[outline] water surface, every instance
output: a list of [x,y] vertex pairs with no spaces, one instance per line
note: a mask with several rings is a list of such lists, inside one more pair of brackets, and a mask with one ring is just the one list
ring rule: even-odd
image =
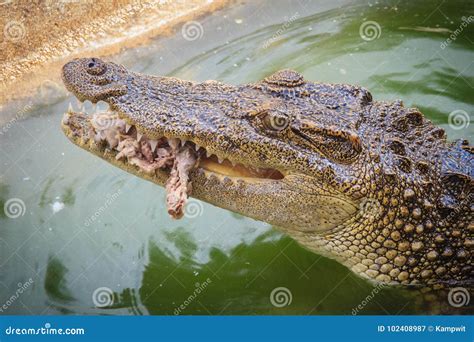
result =
[[[198,201],[192,202],[197,210],[195,216],[173,221],[166,214],[163,189],[119,170],[72,145],[59,129],[60,118],[72,99],[62,93],[42,92],[41,103],[30,107],[27,102],[15,104],[25,112],[1,129],[0,140],[0,205],[15,197],[25,203],[24,216],[12,219],[0,211],[0,304],[8,301],[20,285],[32,280],[23,294],[9,304],[4,314],[274,314],[351,314],[359,304],[365,303],[359,314],[398,314],[433,313],[401,289],[377,289],[336,262],[307,251],[268,225]],[[123,52],[111,58],[135,71],[175,76],[195,80],[215,79],[234,84],[255,81],[281,68],[293,68],[310,80],[359,84],[369,89],[377,100],[403,99],[405,106],[417,106],[435,123],[445,128],[450,138],[473,138],[472,125],[449,125],[448,114],[456,110],[472,114],[474,106],[473,24],[469,25],[447,45],[446,40],[474,11],[470,1],[434,2],[430,1],[366,2],[280,2],[243,3],[198,20],[203,29],[201,39],[185,40],[179,29],[172,37],[158,37],[147,46]],[[292,300],[281,307],[270,301],[272,290],[285,287]],[[361,24],[374,21],[375,36],[360,35]],[[366,300],[375,291],[376,297]]]

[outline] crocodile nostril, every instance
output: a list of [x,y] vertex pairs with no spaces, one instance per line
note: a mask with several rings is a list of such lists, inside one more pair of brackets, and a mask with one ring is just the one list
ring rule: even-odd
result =
[[99,76],[104,74],[106,71],[107,70],[106,65],[99,60],[94,58],[93,58],[89,60],[90,61],[86,64],[87,66],[87,73],[89,73],[91,75]]

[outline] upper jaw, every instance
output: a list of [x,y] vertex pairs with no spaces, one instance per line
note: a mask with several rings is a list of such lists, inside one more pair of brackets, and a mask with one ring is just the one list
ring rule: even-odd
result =
[[[200,103],[197,117],[191,118],[189,113],[181,108],[174,108],[173,104],[161,103],[148,97],[149,87],[147,82],[141,82],[143,76],[126,71],[124,67],[111,63],[106,63],[96,59],[79,59],[68,63],[63,68],[63,79],[66,86],[80,101],[89,101],[96,103],[102,100],[108,103],[111,109],[127,124],[136,128],[137,132],[153,140],[158,140],[164,137],[168,139],[178,139],[193,145],[198,151],[202,146],[206,157],[214,157],[218,162],[226,160],[232,165],[239,164],[250,165],[263,169],[275,169],[284,176],[293,172],[304,173],[311,173],[312,169],[307,167],[315,158],[306,153],[301,153],[293,148],[278,144],[257,134],[251,136],[253,128],[248,126],[249,136],[247,142],[239,140],[234,131],[228,130],[212,129],[213,121],[202,114],[212,110],[225,112],[219,108],[218,102]],[[256,152],[261,142],[275,151],[274,155]],[[91,60],[98,65],[99,72],[91,74],[87,72]],[[287,161],[294,157],[303,159],[299,166]],[[127,90],[128,78],[137,78],[135,82]],[[169,78],[161,77],[156,82],[169,82]],[[237,119],[241,113],[236,108],[237,116],[228,120]],[[248,101],[247,105],[253,108],[254,102]],[[225,146],[225,142],[232,141],[229,146]],[[222,86],[216,85],[216,92]],[[102,73],[100,66],[105,68]],[[302,169],[304,164],[307,170]],[[316,161],[316,174],[318,165]],[[161,120],[167,121],[161,124]],[[275,153],[278,149],[281,153]],[[264,101],[259,97],[259,101]]]

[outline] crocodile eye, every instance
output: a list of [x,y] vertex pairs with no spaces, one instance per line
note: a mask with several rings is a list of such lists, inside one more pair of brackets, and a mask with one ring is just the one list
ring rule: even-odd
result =
[[106,71],[107,69],[105,64],[98,60],[94,58],[91,58],[87,65],[87,73],[97,76],[103,75]]
[[293,131],[302,138],[311,146],[315,148],[328,158],[340,163],[350,163],[359,155],[362,150],[362,146],[359,136],[354,132],[347,130],[343,130],[331,127],[323,128],[317,126],[311,122],[302,122],[298,128]]
[[289,119],[285,114],[276,112],[278,113],[265,112],[261,119],[266,129],[276,132],[280,132],[286,129],[289,125]]

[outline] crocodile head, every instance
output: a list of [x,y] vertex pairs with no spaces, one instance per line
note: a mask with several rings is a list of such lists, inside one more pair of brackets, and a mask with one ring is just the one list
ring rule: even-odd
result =
[[[404,284],[461,282],[469,279],[472,241],[472,209],[469,200],[472,191],[472,156],[467,142],[463,141],[454,146],[446,143],[443,131],[434,126],[416,109],[406,108],[399,102],[391,103],[373,102],[369,91],[356,86],[308,82],[296,71],[282,70],[259,82],[238,86],[228,85],[215,81],[197,83],[169,77],[149,76],[127,71],[123,66],[92,58],[72,60],[63,67],[63,79],[66,86],[79,100],[104,101],[110,106],[105,115],[109,126],[101,130],[94,117],[69,111],[63,120],[63,130],[74,143],[124,170],[163,186],[174,172],[165,161],[155,168],[158,147],[193,150],[196,161],[188,173],[193,196],[210,203],[277,226],[311,250],[338,260],[363,277],[383,282]],[[122,152],[124,139],[133,140],[134,152],[131,158]],[[458,234],[446,232],[449,227],[457,227]],[[443,161],[448,154],[451,159],[449,163]]]

